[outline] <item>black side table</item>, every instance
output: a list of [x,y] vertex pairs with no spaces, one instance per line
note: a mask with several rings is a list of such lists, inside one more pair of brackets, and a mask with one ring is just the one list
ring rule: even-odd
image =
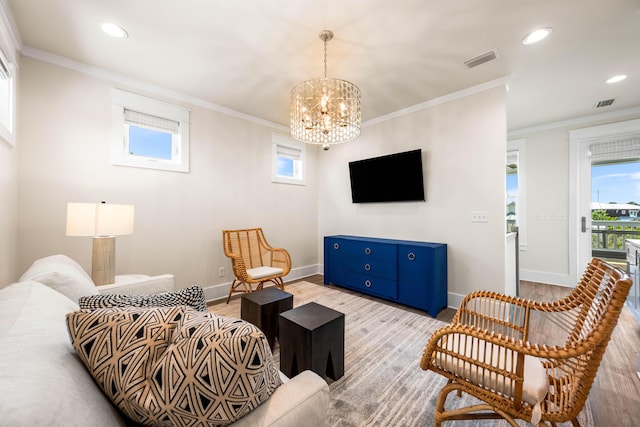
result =
[[278,335],[278,317],[279,313],[289,310],[293,307],[293,295],[283,291],[275,287],[268,287],[261,290],[243,294],[241,298],[241,318],[255,325],[262,330],[266,337],[270,346],[273,350],[275,339]]
[[292,377],[305,370],[310,369],[322,377],[326,376],[336,381],[344,375],[344,339],[345,333],[344,324],[345,314],[316,303],[312,302],[280,314],[279,327],[280,357],[280,369],[287,377]]

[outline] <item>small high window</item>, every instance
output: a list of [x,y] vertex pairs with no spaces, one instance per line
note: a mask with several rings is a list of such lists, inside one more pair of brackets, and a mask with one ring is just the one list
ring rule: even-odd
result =
[[282,136],[274,134],[272,137],[272,181],[275,182],[301,185],[305,185],[305,149],[304,145],[292,139]]
[[158,169],[183,172],[189,172],[189,110],[142,96],[114,89],[113,98],[114,138],[112,148],[112,160],[114,164],[128,166]]

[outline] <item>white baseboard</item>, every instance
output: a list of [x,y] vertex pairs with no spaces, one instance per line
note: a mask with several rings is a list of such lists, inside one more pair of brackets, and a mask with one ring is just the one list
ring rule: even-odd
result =
[[[204,287],[203,287],[205,294],[205,299],[210,302],[226,299],[232,282],[228,282],[226,283]],[[305,266],[292,269],[288,275],[284,279],[285,283],[290,281],[302,279],[319,273],[319,268],[317,264],[315,265]]]
[[450,292],[448,294],[448,305],[447,303],[448,308],[452,308],[457,310],[460,306],[463,300],[466,295],[458,294]]

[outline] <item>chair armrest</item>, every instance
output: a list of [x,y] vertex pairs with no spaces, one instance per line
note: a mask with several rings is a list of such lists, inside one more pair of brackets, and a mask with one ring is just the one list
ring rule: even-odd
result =
[[304,371],[298,375],[280,385],[266,402],[256,408],[247,415],[231,425],[233,427],[297,427],[304,425],[323,427],[327,425],[329,405],[329,388],[326,381],[312,371]]
[[485,331],[494,332],[515,339],[526,341],[528,337],[528,333],[530,309],[530,301],[525,299],[487,291],[476,291],[466,296],[453,318],[452,324],[457,324],[473,326]]
[[164,274],[162,275],[152,276],[130,275],[117,276],[116,283],[107,285],[99,286],[97,288],[101,294],[139,295],[146,295],[174,291],[175,289],[175,277],[171,274]]
[[289,252],[283,248],[270,248],[271,254],[271,263],[273,267],[278,267],[283,269],[283,276],[287,275],[290,271],[291,267],[291,260]]

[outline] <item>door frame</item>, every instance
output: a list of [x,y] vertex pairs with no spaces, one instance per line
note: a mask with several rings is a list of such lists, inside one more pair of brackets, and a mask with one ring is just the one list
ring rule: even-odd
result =
[[[578,129],[569,131],[570,140],[569,191],[569,276],[572,283],[577,283],[586,266],[591,259],[591,165],[589,147],[594,143],[611,141],[640,134],[640,118],[626,121]],[[581,219],[584,215],[586,231],[582,232]]]

